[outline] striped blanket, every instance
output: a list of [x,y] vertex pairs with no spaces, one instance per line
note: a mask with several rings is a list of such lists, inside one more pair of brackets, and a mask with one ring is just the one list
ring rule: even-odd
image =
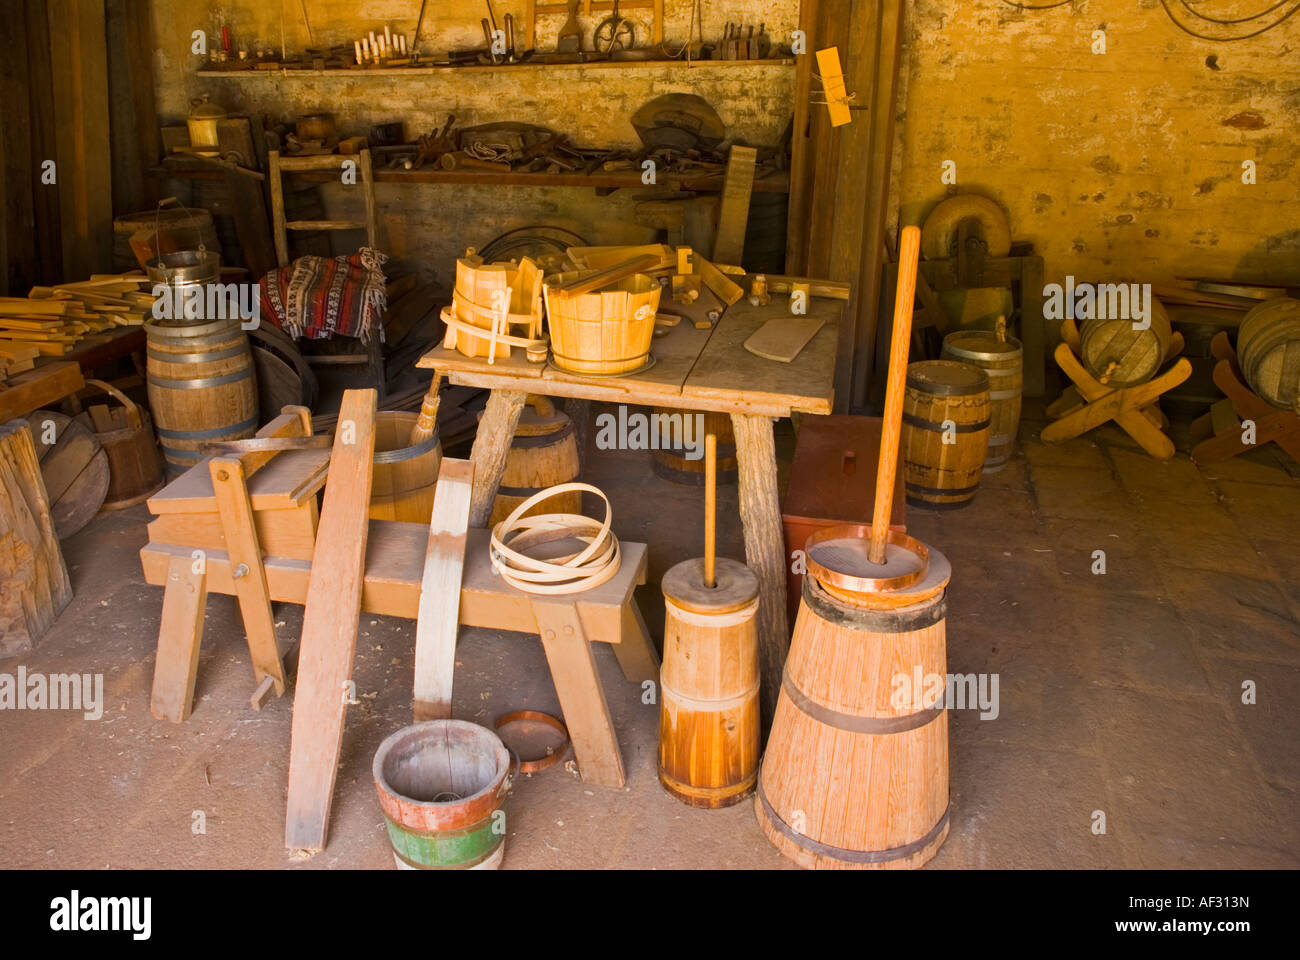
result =
[[302,256],[288,266],[273,270],[260,280],[262,312],[293,338],[326,339],[339,335],[357,338],[367,344],[377,329],[381,343],[384,338],[382,318],[386,310],[386,282],[381,267],[388,258],[385,253],[363,246],[355,255],[338,257]]

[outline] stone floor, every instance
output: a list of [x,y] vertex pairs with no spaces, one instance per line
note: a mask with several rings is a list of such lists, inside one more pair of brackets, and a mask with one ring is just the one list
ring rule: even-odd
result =
[[[1300,867],[1300,752],[1293,701],[1300,690],[1300,578],[1296,568],[1300,515],[1300,467],[1271,450],[1201,469],[1185,456],[1157,464],[1110,428],[1060,446],[1043,446],[1030,409],[1016,460],[985,480],[973,505],[946,513],[909,509],[909,531],[946,554],[954,566],[947,628],[950,672],[998,674],[998,718],[958,709],[950,716],[951,834],[930,867]],[[0,867],[392,867],[392,861],[369,771],[379,741],[409,720],[414,623],[363,615],[355,671],[360,703],[349,711],[327,850],[306,862],[290,861],[282,846],[292,699],[283,697],[258,713],[247,709],[252,677],[233,599],[209,599],[194,715],[181,725],[153,720],[147,709],[162,592],[143,583],[136,552],[146,539],[142,507],[102,516],[63,546],[77,596],[33,654],[0,663],[0,671],[103,673],[106,709],[97,722],[64,711],[0,713]],[[588,786],[562,765],[520,780],[510,806],[506,868],[789,868],[758,831],[749,803],[714,813],[687,808],[664,794],[655,777],[657,707],[642,705],[639,686],[624,682],[610,650],[598,644],[597,656],[629,776],[624,791]],[[638,598],[654,633],[663,625],[657,580],[673,562],[702,553],[702,493],[652,476],[641,452],[594,456],[588,478],[611,492],[620,537],[651,542],[651,581]],[[558,710],[539,642],[531,636],[468,629],[458,650],[455,715],[484,723],[514,709]],[[743,558],[734,486],[720,491],[720,553]],[[300,629],[300,608],[276,605],[283,632]],[[1098,551],[1105,551],[1105,574],[1093,573]],[[788,456],[793,439],[784,423],[781,445]],[[1243,685],[1253,687],[1256,703],[1243,703]],[[196,811],[203,811],[206,832],[195,833]]]

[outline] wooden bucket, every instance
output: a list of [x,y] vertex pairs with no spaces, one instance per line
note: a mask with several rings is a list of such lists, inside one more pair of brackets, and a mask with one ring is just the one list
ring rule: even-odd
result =
[[513,765],[507,749],[493,731],[466,721],[448,719],[422,722],[400,729],[384,740],[374,758],[372,771],[397,866],[402,869],[451,870],[498,869],[504,856],[505,842],[504,801],[513,781]]
[[249,341],[236,319],[188,325],[146,323],[148,397],[169,474],[176,477],[199,461],[198,447],[205,442],[249,438],[258,428],[257,393]]
[[[550,337],[552,362],[561,369],[578,374],[608,376],[639,370],[649,362],[655,315],[659,304],[662,288],[656,280],[644,274],[637,274],[598,292],[570,296],[552,289],[550,283],[544,286],[545,299]],[[561,274],[557,279],[562,283],[567,275]]]
[[[451,316],[443,346],[471,357],[510,357],[510,344],[500,341],[493,345],[492,331],[494,326],[499,334],[523,336],[531,340],[540,337],[542,329],[542,289],[543,273],[534,261],[525,257],[519,262],[486,264],[477,256],[469,255],[457,260],[456,276]],[[506,304],[506,316],[502,318],[502,304]]]
[[944,507],[959,507],[973,499],[977,490],[987,450],[990,422],[989,378],[979,367],[963,362],[940,360],[914,363],[908,367],[904,397],[900,452],[908,502]]
[[1254,307],[1242,318],[1238,331],[1237,350],[1240,368],[1247,381],[1257,394],[1272,405],[1288,410],[1300,410],[1300,299],[1277,298],[1265,301]]
[[[655,474],[665,479],[685,485],[702,486],[705,482],[705,461],[703,455],[703,442],[706,435],[712,432],[717,438],[717,483],[736,483],[738,476],[738,464],[730,414],[704,412],[703,429],[696,433],[692,427],[690,438],[701,454],[697,459],[689,459],[686,446],[678,444],[653,450],[651,465]],[[655,417],[690,417],[696,415],[696,411],[657,407],[652,411]],[[683,435],[676,427],[670,427],[674,439]],[[666,432],[661,428],[659,436],[662,440]]]
[[108,510],[124,509],[145,500],[165,484],[163,463],[154,434],[150,416],[123,393],[105,381],[86,379],[87,385],[99,389],[116,399],[123,406],[113,410],[102,404],[89,406],[85,414],[107,456],[110,470],[110,483],[102,508]]
[[944,700],[919,701],[896,678],[946,676],[945,589],[952,570],[944,556],[930,549],[928,570],[922,580],[895,593],[829,593],[815,576],[807,576],[786,664],[782,687],[762,765],[755,804],[758,821],[766,836],[783,854],[808,869],[910,869],[928,863],[945,840],[949,828],[948,723]]
[[420,414],[409,411],[379,411],[376,422],[374,464],[369,516],[373,519],[404,521],[428,524],[431,518],[438,471],[442,456],[440,439],[436,429],[432,436],[420,443],[411,444],[411,433]]
[[1013,453],[1019,425],[1023,382],[1023,354],[1021,342],[1011,337],[1000,338],[996,332],[966,330],[952,333],[945,337],[940,358],[974,364],[984,370],[989,382],[991,420],[987,452],[983,467],[983,473],[992,473],[1003,468]]
[[1135,330],[1131,319],[1092,319],[1085,321],[1080,331],[1081,360],[1088,371],[1114,388],[1141,384],[1152,378],[1162,365],[1170,343],[1172,328],[1168,313],[1159,301],[1150,299],[1150,327],[1144,330]]
[[758,605],[758,579],[746,565],[726,558],[716,559],[715,587],[704,585],[704,559],[691,559],[673,566],[662,580],[666,609],[663,664],[661,671],[661,718],[659,738],[659,781],[669,793],[693,807],[720,808],[737,803],[753,792],[757,776],[760,747],[758,654],[755,618]]
[[[580,460],[575,428],[569,417],[555,408],[549,398],[530,395],[515,432],[488,525],[489,529],[506,518],[525,500],[544,489],[575,480],[580,473]],[[570,491],[558,495],[531,509],[525,515],[541,513],[582,513],[582,495],[580,491]]]

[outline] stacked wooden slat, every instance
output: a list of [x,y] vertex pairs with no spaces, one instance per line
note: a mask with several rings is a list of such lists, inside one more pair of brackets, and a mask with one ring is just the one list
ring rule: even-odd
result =
[[142,325],[150,313],[155,299],[149,291],[150,281],[141,272],[122,274],[94,275],[87,281],[34,287],[26,297],[0,297],[0,374],[6,375],[30,369],[38,356],[63,356],[80,343],[106,339],[116,327]]

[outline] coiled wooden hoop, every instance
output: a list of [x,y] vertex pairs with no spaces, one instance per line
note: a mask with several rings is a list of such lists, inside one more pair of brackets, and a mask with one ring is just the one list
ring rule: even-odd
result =
[[[548,595],[563,595],[593,588],[609,580],[617,573],[621,560],[618,541],[611,531],[612,509],[607,496],[597,487],[584,483],[570,482],[549,487],[526,499],[506,518],[493,528],[490,541],[491,559],[494,568],[508,583],[525,592]],[[550,498],[574,491],[595,493],[605,501],[604,522],[583,515],[561,513],[524,516],[527,511]],[[541,544],[571,538],[586,542],[586,547],[578,552],[546,560],[532,557],[521,551]]]

